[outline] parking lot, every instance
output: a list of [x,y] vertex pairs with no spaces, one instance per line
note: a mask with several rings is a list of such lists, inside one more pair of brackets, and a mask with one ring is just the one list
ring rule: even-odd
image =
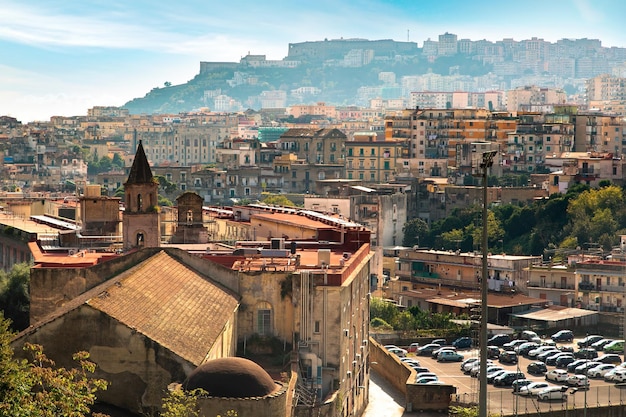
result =
[[[489,414],[506,415],[573,408],[593,407],[603,405],[626,405],[626,386],[605,381],[601,378],[589,378],[590,384],[588,389],[575,389],[571,387],[567,389],[567,396],[566,400],[540,401],[535,397],[530,397],[514,394],[511,387],[496,387],[492,384],[488,385]],[[409,353],[408,356],[419,361],[421,366],[436,374],[440,381],[457,387],[456,402],[463,404],[473,404],[478,403],[479,379],[463,373],[460,368],[460,362],[439,362],[430,356],[419,356],[414,353]],[[528,358],[520,355],[518,364],[501,364],[498,359],[493,359],[494,365],[500,366],[506,370],[523,372],[529,380],[546,382],[544,375],[532,375],[527,372],[527,365],[537,360]],[[478,348],[457,350],[466,358],[478,358]],[[569,346],[578,351],[577,338],[571,343],[558,343],[557,347],[564,346]],[[548,372],[557,367],[547,365]],[[564,385],[564,383],[549,382],[554,385]]]

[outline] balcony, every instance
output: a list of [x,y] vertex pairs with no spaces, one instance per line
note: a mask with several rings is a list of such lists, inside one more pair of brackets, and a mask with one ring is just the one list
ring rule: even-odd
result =
[[533,280],[528,282],[527,287],[539,288],[552,289],[573,290],[575,288],[575,284],[565,284],[554,282],[542,282]]

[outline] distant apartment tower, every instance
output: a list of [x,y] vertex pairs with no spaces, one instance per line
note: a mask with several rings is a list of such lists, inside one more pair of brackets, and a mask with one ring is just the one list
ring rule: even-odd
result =
[[88,110],[87,117],[125,117],[129,116],[129,110],[123,108],[111,106],[95,106]]
[[543,88],[535,86],[526,86],[507,91],[507,111],[512,112],[520,111],[524,106],[535,105],[554,105],[563,104],[566,102],[567,96],[564,90],[558,89]]
[[446,32],[445,34],[439,35],[438,52],[438,56],[447,56],[456,55],[458,52],[458,48],[457,35]]
[[594,101],[610,101],[614,100],[621,101],[626,101],[626,78],[617,77],[607,74],[603,74],[590,79],[586,81],[587,99],[591,108]]

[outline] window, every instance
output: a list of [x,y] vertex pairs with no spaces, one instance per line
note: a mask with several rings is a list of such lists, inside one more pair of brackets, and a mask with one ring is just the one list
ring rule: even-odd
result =
[[260,302],[257,306],[257,318],[256,322],[257,326],[257,333],[261,335],[266,335],[271,334],[272,330],[272,325],[271,327],[272,319],[272,312],[271,305],[266,302]]
[[352,148],[348,148],[348,156],[353,156],[353,150]]
[[359,150],[359,155],[364,155],[364,150],[365,149],[361,148]]
[[320,321],[315,321],[314,324],[314,333],[320,333]]
[[373,147],[371,150],[371,155],[374,156],[375,156],[375,150]]

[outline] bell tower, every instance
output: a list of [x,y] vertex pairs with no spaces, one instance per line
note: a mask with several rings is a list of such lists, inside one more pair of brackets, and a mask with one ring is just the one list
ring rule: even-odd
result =
[[124,184],[125,198],[125,209],[123,215],[123,233],[124,249],[128,250],[133,248],[160,247],[160,210],[158,204],[158,182],[154,179],[141,141],[139,141],[135,157],[127,180]]

